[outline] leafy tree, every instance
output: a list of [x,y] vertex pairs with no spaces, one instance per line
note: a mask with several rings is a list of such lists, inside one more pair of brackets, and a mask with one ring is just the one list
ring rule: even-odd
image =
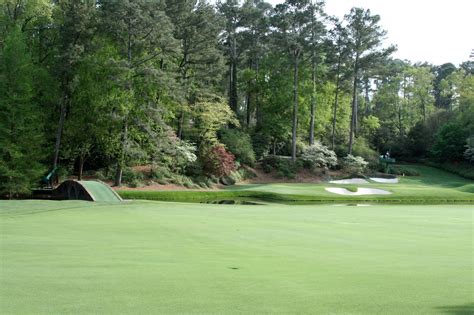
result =
[[[2,34],[6,37],[8,32],[13,28],[17,27],[23,32],[31,31],[35,30],[36,26],[43,24],[41,23],[49,22],[49,18],[52,13],[53,4],[52,1],[46,0],[4,0],[2,3],[2,11],[0,15],[0,34]],[[24,41],[28,41],[27,37]]]
[[450,100],[451,104],[450,109],[453,110],[468,111],[470,107],[474,104],[474,74],[463,68],[459,68],[446,77],[440,84],[441,85],[445,86],[445,90],[440,92],[445,96],[450,96]]
[[233,112],[228,105],[223,102],[222,99],[211,99],[209,100],[201,100],[197,102],[194,108],[194,117],[196,132],[198,135],[198,144],[203,147],[207,147],[215,145],[219,143],[217,132],[221,129],[230,124],[238,125],[238,122]]
[[113,116],[111,103],[122,100],[123,93],[118,91],[118,86],[110,79],[113,77],[117,78],[117,73],[113,73],[114,67],[110,65],[110,60],[117,56],[117,52],[112,45],[105,45],[101,48],[100,44],[97,50],[84,56],[78,64],[75,73],[75,92],[72,96],[69,102],[71,106],[68,112],[68,119],[65,123],[64,134],[64,146],[62,156],[67,159],[78,160],[78,179],[81,180],[83,171],[84,164],[90,155],[99,151],[106,155],[111,148],[110,142],[114,141],[110,135],[112,130],[120,127],[115,124],[115,120]]
[[[412,67],[408,73],[410,76],[412,81],[411,85],[409,89],[411,96],[410,102],[412,107],[418,108],[424,121],[425,121],[428,115],[433,112],[434,108],[434,99],[431,93],[433,86],[433,76],[430,72],[429,68],[421,66],[421,67]],[[412,116],[416,116],[416,113],[410,115]]]
[[59,47],[57,47],[57,52],[59,56],[56,61],[55,70],[60,83],[59,84],[61,94],[58,123],[56,133],[53,163],[53,169],[57,166],[59,161],[63,132],[67,113],[75,86],[75,74],[76,68],[84,52],[93,32],[92,21],[95,14],[96,7],[92,2],[86,1],[82,1],[64,0],[57,3],[54,13],[54,18],[58,26]]
[[276,38],[276,44],[284,48],[287,55],[292,64],[293,72],[293,91],[292,138],[291,155],[293,163],[296,161],[298,114],[299,93],[298,93],[300,61],[308,44],[308,38],[310,34],[308,26],[311,22],[312,18],[309,13],[310,1],[296,1],[288,0],[282,4],[277,5],[275,9],[275,14],[273,17],[273,26],[277,29]]
[[261,82],[260,89],[260,97],[258,125],[253,136],[255,149],[258,156],[263,156],[271,152],[274,154],[291,154],[291,148],[289,152],[282,150],[291,138],[292,130],[292,126],[287,122],[291,121],[292,114],[291,109],[288,105],[292,100],[292,95],[291,91],[293,82],[291,74],[291,69],[287,58],[276,52],[266,56],[260,63],[260,75],[266,78]]
[[454,123],[448,123],[442,127],[436,135],[435,142],[431,150],[434,157],[441,161],[461,161],[465,150],[465,146],[468,135],[465,130],[458,125]]
[[[161,97],[166,93],[165,82],[172,81],[166,70],[166,64],[170,59],[175,58],[178,48],[178,43],[172,35],[173,26],[164,10],[164,3],[144,0],[134,1],[109,1],[105,0],[101,5],[103,28],[104,34],[119,44],[118,49],[120,57],[115,66],[125,69],[126,73],[122,82],[122,87],[128,94],[114,113],[122,119],[121,141],[117,151],[115,185],[120,186],[123,168],[132,155],[134,151],[141,156],[139,141],[128,141],[132,130],[139,139],[139,134],[146,130],[158,129],[162,128],[164,122],[158,106]],[[161,83],[162,89],[153,88],[153,84]],[[138,144],[132,147],[131,143]]]
[[[185,113],[189,111],[196,99],[204,94],[211,92],[218,93],[216,89],[222,76],[222,57],[221,52],[218,48],[218,39],[221,24],[217,14],[212,6],[204,2],[193,0],[173,0],[167,2],[166,12],[173,23],[174,29],[173,33],[175,38],[180,41],[181,46],[177,72],[178,76],[177,80],[183,91],[182,99],[178,98],[182,108],[178,110],[178,137],[182,138]],[[178,85],[175,90],[175,94],[179,90]]]
[[445,64],[438,66],[433,69],[435,77],[434,80],[434,90],[435,104],[438,108],[447,109],[451,108],[452,98],[452,93],[450,92],[451,88],[449,81],[445,80],[449,75],[456,71],[456,67],[451,63],[445,63]]
[[44,171],[44,167],[40,163],[43,157],[43,126],[44,118],[42,114],[43,109],[34,102],[34,83],[39,70],[33,63],[27,47],[25,38],[21,31],[18,27],[13,27],[9,33],[0,54],[0,195],[6,195],[11,198],[17,194],[26,193],[39,178]]

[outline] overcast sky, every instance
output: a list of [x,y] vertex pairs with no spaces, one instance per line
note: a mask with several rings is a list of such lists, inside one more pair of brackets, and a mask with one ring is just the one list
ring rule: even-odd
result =
[[[398,50],[393,56],[402,59],[407,59],[413,62],[426,61],[436,65],[451,62],[456,65],[469,59],[470,52],[474,47],[474,0],[326,0],[326,12],[331,15],[335,15],[342,18],[354,6],[371,9],[372,14],[377,14],[381,16],[381,24],[388,32],[386,44],[397,44]],[[266,0],[274,5],[285,0]]]

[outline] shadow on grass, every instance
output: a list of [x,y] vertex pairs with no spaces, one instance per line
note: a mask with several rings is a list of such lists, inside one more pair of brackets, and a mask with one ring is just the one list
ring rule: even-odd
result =
[[423,165],[405,164],[399,164],[402,166],[413,169],[419,172],[421,176],[414,176],[406,177],[405,182],[401,182],[407,184],[409,183],[414,184],[418,184],[430,186],[432,185],[447,188],[463,188],[469,192],[472,188],[468,186],[473,183],[473,181],[440,169],[435,168],[430,166]]
[[474,303],[469,303],[471,304],[459,305],[443,306],[435,308],[445,314],[460,315],[470,315],[474,314]]

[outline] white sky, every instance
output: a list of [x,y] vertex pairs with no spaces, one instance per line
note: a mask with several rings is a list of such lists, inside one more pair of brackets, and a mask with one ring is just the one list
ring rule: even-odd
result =
[[[340,17],[349,12],[350,8],[356,6],[370,9],[372,14],[378,14],[382,17],[380,23],[388,32],[386,42],[398,45],[398,50],[393,56],[402,59],[407,59],[413,62],[424,61],[439,65],[450,61],[456,65],[469,59],[470,52],[474,47],[474,0],[326,0],[326,12],[331,15],[335,15]],[[281,2],[273,0],[273,3]]]
[[[398,46],[398,50],[393,56],[397,58],[407,59],[413,62],[428,62],[436,65],[451,62],[457,65],[462,62],[469,60],[469,56],[474,46],[474,0],[326,0],[326,12],[330,15],[334,15],[341,18],[350,11],[351,7],[360,7],[371,10],[371,14],[378,14],[382,17],[380,24],[388,31],[386,44],[394,44]],[[284,0],[266,0],[274,5]]]

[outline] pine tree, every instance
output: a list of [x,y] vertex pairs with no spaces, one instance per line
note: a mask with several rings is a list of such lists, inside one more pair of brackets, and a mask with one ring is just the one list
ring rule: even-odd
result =
[[349,45],[352,55],[352,74],[353,78],[352,97],[352,114],[349,139],[349,147],[348,151],[351,155],[354,141],[354,136],[357,128],[358,116],[358,94],[357,89],[360,82],[360,75],[362,71],[372,67],[395,50],[394,46],[386,49],[381,48],[382,41],[386,33],[379,24],[380,16],[371,14],[370,10],[365,10],[361,8],[352,8],[349,14],[344,17],[347,22],[347,30],[349,37]]
[[245,57],[246,71],[241,75],[244,79],[245,90],[246,116],[246,124],[249,128],[252,113],[256,111],[257,125],[257,130],[262,126],[262,110],[260,104],[261,94],[260,96],[261,89],[260,66],[261,60],[265,53],[269,51],[268,35],[270,27],[270,18],[273,8],[269,3],[261,0],[246,0],[241,9],[243,31],[240,34],[240,45]]
[[238,48],[238,29],[241,24],[242,17],[241,16],[241,10],[238,0],[226,0],[223,2],[219,1],[217,4],[218,10],[225,22],[225,26],[223,34],[223,39],[224,45],[228,59],[228,63],[229,69],[228,73],[229,77],[229,105],[233,111],[237,114],[238,110],[237,76],[239,58],[240,52]]
[[309,145],[314,145],[315,114],[316,110],[316,92],[317,68],[321,53],[321,40],[326,31],[322,20],[324,15],[323,10],[324,2],[314,3],[312,0],[309,8],[309,12],[311,15],[309,25],[309,30],[310,36],[308,48],[311,57],[311,77],[312,85],[311,102],[310,117],[309,140]]

